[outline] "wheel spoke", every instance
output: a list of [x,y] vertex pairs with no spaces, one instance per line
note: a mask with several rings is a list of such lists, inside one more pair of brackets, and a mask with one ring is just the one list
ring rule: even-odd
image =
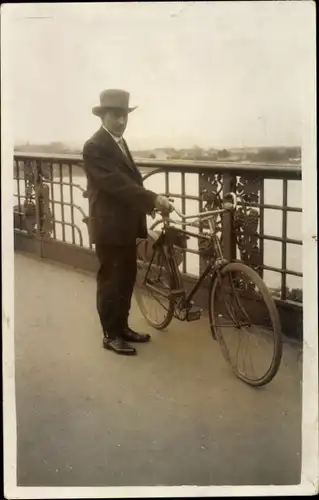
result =
[[221,344],[223,354],[232,367],[235,373],[246,382],[252,385],[262,385],[270,381],[278,369],[281,356],[281,332],[279,318],[275,304],[267,288],[259,276],[244,264],[234,263],[226,266],[229,270],[220,273],[215,283],[211,306],[211,313],[214,318],[211,322],[216,336]]
[[170,288],[170,276],[168,270],[168,265],[165,257],[162,252],[161,248],[157,248],[151,264],[147,261],[139,262],[135,291],[135,295],[140,309],[146,320],[154,327],[160,329],[165,327],[170,321],[173,313],[172,308],[172,303],[168,297],[163,296],[163,293],[168,295]]

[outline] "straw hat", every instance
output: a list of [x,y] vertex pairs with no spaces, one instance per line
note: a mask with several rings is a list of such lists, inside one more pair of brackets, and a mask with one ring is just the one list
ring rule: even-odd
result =
[[129,93],[123,90],[117,89],[109,89],[103,90],[100,94],[100,105],[93,107],[92,111],[94,115],[99,116],[97,117],[102,117],[107,109],[112,108],[118,108],[126,110],[129,113],[136,109],[137,106],[133,107],[129,107],[129,103],[130,95]]

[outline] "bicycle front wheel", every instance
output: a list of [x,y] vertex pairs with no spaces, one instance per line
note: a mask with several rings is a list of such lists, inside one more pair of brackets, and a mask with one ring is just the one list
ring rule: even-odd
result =
[[157,245],[150,260],[140,257],[137,261],[137,274],[134,292],[135,297],[141,312],[148,323],[153,327],[159,330],[166,328],[173,318],[174,308],[174,302],[168,295],[172,288],[172,279],[167,258],[161,245]]
[[227,360],[236,376],[251,386],[261,386],[270,382],[276,374],[280,365],[282,354],[282,335],[279,315],[273,298],[261,277],[251,268],[240,262],[232,262],[223,267],[212,282],[209,298],[209,315],[212,334],[219,342],[223,356]]

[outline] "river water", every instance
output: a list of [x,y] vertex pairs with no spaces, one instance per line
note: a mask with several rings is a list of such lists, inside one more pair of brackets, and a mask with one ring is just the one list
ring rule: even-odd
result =
[[[81,208],[86,215],[88,211],[88,201],[84,198],[80,189],[73,188],[73,203],[77,206],[74,210],[74,221],[81,231],[85,248],[89,246],[86,224],[82,220]],[[264,216],[264,234],[280,237],[282,228],[282,211],[265,209]],[[277,268],[281,268],[281,242],[264,240],[264,264]],[[282,180],[265,180],[264,200],[265,204],[282,205]],[[302,245],[287,244],[287,269],[302,272]],[[302,239],[302,213],[288,212],[287,229],[287,238]],[[302,208],[302,185],[300,181],[288,181],[288,206]],[[146,180],[144,184],[147,188],[162,194],[165,190],[165,179],[164,174],[158,173]],[[186,193],[198,197],[198,174],[186,174]],[[199,256],[187,252],[186,257],[187,272],[196,276],[199,271]],[[181,173],[169,173],[169,189],[171,193],[181,194]],[[70,186],[63,186],[62,193],[60,186],[55,184],[53,188],[55,201],[60,201],[63,195],[64,202],[71,202]],[[269,271],[264,271],[264,278],[269,287],[280,287],[280,273]],[[294,276],[287,275],[287,287],[292,288],[302,288],[302,278]],[[199,211],[198,201],[186,200],[186,213],[190,214]],[[83,175],[73,175],[73,182],[86,189],[86,179]],[[54,203],[54,216],[56,220],[61,220],[61,205]],[[65,241],[73,243],[71,227],[65,226]],[[70,206],[64,206],[64,220],[71,222],[71,210]],[[62,224],[55,222],[56,238],[62,239]],[[188,242],[188,248],[197,249],[197,238],[191,238]],[[175,202],[177,208],[181,209],[181,202],[176,197]],[[80,243],[79,236],[75,230],[75,243]],[[154,220],[148,216],[148,225],[154,224]],[[22,184],[20,181],[20,193],[25,194]],[[70,182],[65,177],[63,182]],[[14,198],[15,205],[18,199]]]

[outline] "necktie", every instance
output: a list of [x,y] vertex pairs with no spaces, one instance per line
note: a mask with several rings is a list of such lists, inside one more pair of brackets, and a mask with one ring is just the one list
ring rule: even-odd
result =
[[128,158],[128,157],[124,143],[124,141],[122,137],[118,142],[118,144],[119,146],[126,158]]
[[118,142],[118,144],[125,157],[127,161],[127,163],[131,169],[135,170],[135,168],[131,161],[130,157],[128,155],[123,138],[121,138]]

